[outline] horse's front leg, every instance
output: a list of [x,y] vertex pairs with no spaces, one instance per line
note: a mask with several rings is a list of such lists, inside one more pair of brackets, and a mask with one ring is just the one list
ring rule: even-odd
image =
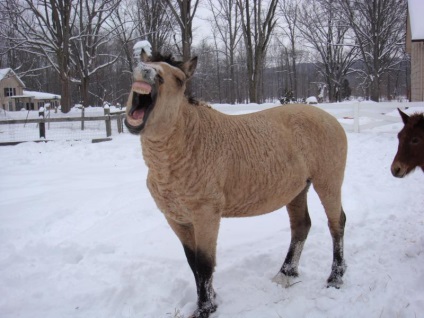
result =
[[220,215],[217,213],[203,211],[193,216],[193,224],[196,243],[195,254],[195,267],[197,275],[197,283],[198,299],[197,303],[198,307],[191,317],[196,318],[208,318],[210,314],[216,311],[217,307],[215,299],[216,295],[213,286],[213,274],[216,263],[216,250],[217,240],[220,222]]
[[210,314],[216,311],[217,307],[215,300],[216,295],[212,285],[214,267],[215,269],[216,247],[217,237],[219,228],[220,218],[217,214],[206,219],[200,218],[194,218],[193,224],[181,224],[167,218],[168,222],[181,241],[183,245],[187,260],[193,272],[196,281],[197,293],[198,297],[197,304],[198,307],[190,318],[208,318]]

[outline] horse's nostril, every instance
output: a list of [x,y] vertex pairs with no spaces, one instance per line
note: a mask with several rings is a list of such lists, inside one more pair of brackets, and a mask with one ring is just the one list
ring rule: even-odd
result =
[[150,70],[148,69],[144,69],[143,71],[143,75],[146,77],[148,77],[150,73]]
[[401,168],[398,166],[393,166],[391,169],[392,175],[395,177],[401,177]]

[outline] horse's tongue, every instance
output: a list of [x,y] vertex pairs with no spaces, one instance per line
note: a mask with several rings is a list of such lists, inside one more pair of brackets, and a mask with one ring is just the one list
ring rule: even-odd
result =
[[144,118],[144,110],[137,110],[133,112],[131,116],[134,119],[139,120]]
[[132,86],[132,89],[136,92],[140,93],[149,94],[151,91],[151,86],[148,84],[144,82],[134,82]]

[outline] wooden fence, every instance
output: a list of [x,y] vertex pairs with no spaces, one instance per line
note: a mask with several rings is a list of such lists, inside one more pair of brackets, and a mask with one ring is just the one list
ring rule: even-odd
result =
[[[51,123],[62,123],[81,122],[81,130],[85,130],[86,122],[92,122],[99,121],[104,122],[104,133],[102,138],[92,138],[93,143],[108,140],[110,140],[110,136],[112,135],[112,131],[116,131],[119,133],[124,133],[124,127],[123,123],[125,115],[124,111],[115,112],[111,114],[109,108],[104,108],[104,115],[100,116],[84,116],[84,115],[76,117],[62,117],[52,118],[44,115],[44,112],[40,112],[38,118],[16,119],[0,120],[0,126],[7,125],[10,127],[14,125],[18,126],[20,124],[25,126],[28,124],[37,124],[38,130],[31,130],[30,134],[34,135],[37,133],[38,136],[33,136],[29,138],[22,138],[28,140],[6,140],[3,138],[0,142],[3,145],[10,145],[17,144],[23,141],[33,140],[34,141],[46,141],[56,139],[50,136],[49,127]],[[88,133],[85,137],[74,138],[76,137],[69,134],[66,139],[83,139],[90,138]],[[114,122],[117,129],[111,129]]]
[[[402,123],[400,117],[395,110],[397,108],[404,109],[408,108],[422,112],[424,109],[424,102],[384,102],[380,103],[360,102],[348,102],[328,104],[318,104],[313,106],[326,110],[339,120],[346,131],[355,132],[357,133],[392,124]],[[55,140],[53,130],[48,130],[50,123],[80,122],[82,128],[78,130],[84,130],[84,122],[104,122],[104,135],[100,138],[91,138],[93,142],[105,140],[110,140],[113,131],[121,134],[125,129],[123,123],[125,114],[124,111],[115,112],[111,114],[106,107],[102,116],[86,116],[70,117],[51,118],[43,114],[39,114],[39,118],[19,119],[0,120],[0,127],[16,125],[16,132],[21,129],[18,124],[25,125],[33,123],[37,124],[38,130],[32,129],[31,136],[20,140],[7,140],[6,137],[0,139],[0,144],[16,144],[23,141],[27,141],[31,140],[36,141]],[[247,113],[277,106],[277,104],[266,104],[230,105],[222,104],[212,105],[218,110],[228,114],[236,114]],[[76,138],[75,127],[65,138],[70,140],[75,139],[86,139],[87,137]],[[3,131],[0,131],[0,136],[2,136]]]

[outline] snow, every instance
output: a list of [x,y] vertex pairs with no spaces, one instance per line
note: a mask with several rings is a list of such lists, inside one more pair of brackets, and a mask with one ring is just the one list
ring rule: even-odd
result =
[[9,77],[15,76],[17,81],[23,86],[21,87],[25,87],[25,85],[22,81],[11,68],[3,68],[5,69],[0,69],[0,81],[1,81],[7,77],[5,76],[11,76]]
[[7,74],[11,71],[11,68],[6,68],[4,69],[0,69],[0,81],[4,79]]
[[[1,175],[0,194],[0,310],[2,318],[130,317],[152,318],[188,317],[196,307],[196,294],[193,276],[188,266],[180,243],[155,205],[146,187],[147,168],[144,163],[138,137],[122,133],[109,142],[93,144],[88,141],[70,142],[27,143],[0,148]],[[391,177],[390,166],[397,148],[397,133],[402,125],[398,123],[385,132],[348,133],[349,149],[343,193],[344,209],[347,215],[345,242],[345,256],[348,267],[341,290],[325,287],[332,261],[331,240],[324,212],[313,188],[309,193],[309,209],[312,221],[312,227],[300,261],[300,276],[289,289],[271,282],[282,264],[290,239],[289,221],[285,209],[259,217],[222,220],[218,244],[217,265],[213,282],[217,293],[218,309],[210,318],[305,317],[420,317],[424,312],[424,217],[423,172],[417,171],[403,180]]]
[[36,99],[61,99],[61,96],[56,94],[47,93],[43,92],[32,91],[24,90],[23,93],[24,95],[22,96],[26,97],[30,96]]
[[134,45],[133,50],[133,52],[134,58],[138,59],[143,50],[149,57],[151,54],[152,47],[150,43],[150,42],[146,40],[141,40],[143,41],[139,41]]
[[408,9],[410,20],[411,32],[412,40],[424,40],[424,21],[422,16],[424,12],[424,1],[422,0],[408,0]]
[[306,101],[307,104],[318,104],[318,101],[316,97],[315,96],[311,96],[307,98]]

